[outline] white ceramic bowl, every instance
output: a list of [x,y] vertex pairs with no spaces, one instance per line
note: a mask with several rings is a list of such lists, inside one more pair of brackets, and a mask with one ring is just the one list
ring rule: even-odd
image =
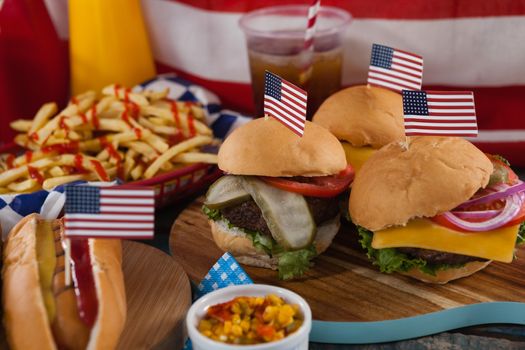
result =
[[[278,287],[260,284],[253,284],[249,285],[242,285],[223,288],[203,296],[194,303],[189,310],[186,319],[186,324],[188,331],[194,350],[272,350],[304,350],[308,349],[308,343],[312,322],[311,312],[310,308],[304,299],[297,294],[288,290]],[[285,302],[298,305],[303,315],[304,321],[300,328],[295,332],[281,340],[262,344],[252,345],[235,345],[218,342],[211,339],[201,334],[197,328],[199,322],[206,314],[208,307],[227,301],[239,296],[265,296],[269,294],[274,294],[279,296],[285,300]]]

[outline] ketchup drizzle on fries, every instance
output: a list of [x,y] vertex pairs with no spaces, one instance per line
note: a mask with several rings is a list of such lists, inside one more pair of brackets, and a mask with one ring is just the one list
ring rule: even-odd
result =
[[105,169],[100,162],[101,161],[95,160],[90,160],[90,161],[99,177],[100,177],[102,181],[109,181],[109,177]]
[[179,129],[181,128],[181,123],[180,119],[177,105],[176,101],[172,101],[171,104],[171,109],[175,123],[176,128]]
[[67,133],[68,133],[70,129],[69,128],[65,121],[68,118],[65,116],[61,116],[59,122],[59,127],[65,131]]
[[33,156],[33,152],[31,151],[27,151],[24,153],[25,159],[27,164],[31,163]]
[[85,113],[79,113],[79,115],[81,118],[83,123],[86,124],[88,123],[88,119]]
[[[153,91],[149,90],[135,92],[119,85],[110,85],[102,89],[100,97],[95,92],[89,91],[71,98],[65,109],[60,111],[55,103],[46,103],[36,113],[33,121],[17,120],[9,125],[19,133],[15,139],[15,143],[29,151],[21,156],[5,154],[0,160],[0,186],[2,190],[17,193],[33,191],[41,188],[49,189],[72,180],[71,175],[78,175],[73,178],[90,181],[94,179],[111,180],[117,176],[126,181],[149,179],[160,173],[168,172],[190,163],[216,163],[218,156],[199,152],[200,146],[213,143],[212,131],[204,122],[205,111],[199,105],[192,102],[176,102],[168,99],[169,89]],[[30,178],[29,173],[22,168],[36,160],[40,161],[37,170],[44,180],[42,186],[37,186],[36,181],[23,181]],[[25,171],[7,172],[5,170],[18,168]]]
[[35,141],[35,142],[39,140],[39,136],[38,133],[34,132],[30,135],[30,137],[29,138],[34,141]]
[[41,184],[44,182],[44,178],[37,169],[33,167],[28,165],[27,167],[29,175],[29,177],[35,180],[40,184]]
[[189,129],[190,137],[192,137],[196,135],[195,121],[194,120],[192,109],[191,110],[192,105],[190,102],[186,102],[185,104],[188,109],[188,125]]
[[72,98],[71,96],[70,102],[71,104],[78,105],[79,103],[78,99],[74,96]]
[[78,172],[81,173],[86,173],[89,171],[83,166],[83,162],[84,158],[83,155],[79,154],[76,154],[74,160],[75,167]]
[[7,162],[8,169],[12,169],[14,166],[15,155],[13,154],[8,154],[6,160],[6,164]]
[[99,119],[97,113],[97,108],[95,103],[91,108],[92,114],[92,120],[94,128],[98,130],[99,128],[100,130],[100,124]]
[[77,153],[79,150],[79,142],[75,140],[69,141],[71,142],[66,143],[50,145],[42,147],[41,151],[44,153],[56,152],[61,153]]

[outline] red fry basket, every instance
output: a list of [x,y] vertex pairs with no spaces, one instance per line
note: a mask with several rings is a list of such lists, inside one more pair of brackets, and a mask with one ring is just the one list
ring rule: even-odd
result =
[[[205,188],[222,175],[222,171],[220,171],[216,165],[201,163],[196,163],[185,166],[172,171],[160,174],[149,179],[145,179],[126,183],[126,185],[142,186],[154,188],[155,192],[155,207],[160,208],[198,193]],[[24,149],[13,143],[0,146],[0,154],[9,153],[19,153],[24,151]]]
[[155,188],[155,207],[160,208],[189,196],[194,195],[220,177],[223,173],[214,165],[201,163],[197,163],[180,168],[176,170],[158,175],[150,179],[147,179],[126,183],[130,185],[149,187]]

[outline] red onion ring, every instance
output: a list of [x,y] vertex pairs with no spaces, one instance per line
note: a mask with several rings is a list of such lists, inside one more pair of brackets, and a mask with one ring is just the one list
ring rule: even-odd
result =
[[497,200],[504,199],[515,194],[525,191],[525,182],[519,181],[516,185],[510,186],[497,185],[495,188],[499,189],[498,192],[493,193],[467,201],[458,206],[457,209],[463,209],[474,205],[488,203]]
[[471,222],[463,220],[455,215],[451,212],[446,212],[441,215],[456,226],[468,231],[489,231],[500,227],[511,221],[519,212],[523,203],[524,195],[518,192],[507,198],[505,205],[500,214],[488,220],[481,222]]
[[502,210],[487,210],[483,211],[452,211],[451,213],[461,219],[490,219],[496,216],[501,213]]

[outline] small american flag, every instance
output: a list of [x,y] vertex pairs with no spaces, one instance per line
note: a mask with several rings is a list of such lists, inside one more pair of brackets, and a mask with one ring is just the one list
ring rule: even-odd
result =
[[422,85],[423,63],[423,57],[407,52],[381,45],[373,44],[371,58],[368,75],[368,84],[387,88],[399,92],[403,90],[420,90]]
[[307,92],[270,72],[266,71],[265,78],[264,113],[273,117],[279,121],[299,136],[303,137],[306,119],[307,97]]
[[110,187],[99,187],[83,185],[75,186],[67,186],[65,190],[66,197],[64,223],[66,237],[90,238],[96,237],[142,239],[153,238],[154,232],[154,191],[150,189],[114,186]]
[[404,118],[405,134],[408,136],[421,135],[433,135],[475,137],[478,133],[473,91],[412,91],[404,90],[402,93],[403,98]]

